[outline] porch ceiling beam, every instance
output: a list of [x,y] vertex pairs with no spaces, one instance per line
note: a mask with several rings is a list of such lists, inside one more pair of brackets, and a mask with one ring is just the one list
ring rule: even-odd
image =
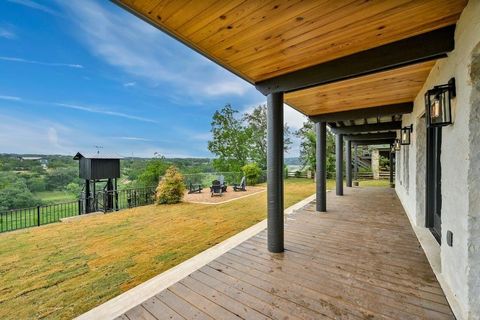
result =
[[354,141],[375,140],[386,140],[395,139],[398,133],[394,132],[387,132],[385,133],[372,133],[362,134],[348,135],[344,135],[344,139],[347,140]]
[[389,105],[371,107],[359,109],[344,111],[322,114],[309,117],[314,122],[334,122],[348,120],[363,119],[375,117],[380,116],[389,116],[397,114],[402,114],[411,113],[413,109],[413,102],[402,103]]
[[363,145],[390,145],[394,143],[394,139],[384,139],[380,140],[370,140],[356,141],[352,140],[351,142],[353,146],[358,145],[356,146]]
[[402,121],[395,121],[391,122],[388,122],[372,124],[347,126],[339,128],[337,127],[329,127],[333,133],[348,134],[357,133],[370,132],[381,131],[392,130],[396,130],[401,129]]
[[316,86],[392,69],[412,64],[431,60],[446,57],[446,54],[454,49],[454,38],[455,24],[429,32],[367,50],[286,74],[275,77],[255,83],[256,88],[265,95],[274,92],[290,92]]

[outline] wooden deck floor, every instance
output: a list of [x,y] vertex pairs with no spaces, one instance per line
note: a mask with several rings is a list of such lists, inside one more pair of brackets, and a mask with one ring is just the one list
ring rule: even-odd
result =
[[119,319],[336,319],[454,319],[451,310],[420,246],[398,199],[392,189],[374,188],[348,188],[344,197],[338,197],[329,192],[328,199],[328,214],[315,213],[313,202],[287,218],[285,233],[286,251],[282,254],[271,254],[266,249],[266,231],[261,232],[189,276],[124,314]]

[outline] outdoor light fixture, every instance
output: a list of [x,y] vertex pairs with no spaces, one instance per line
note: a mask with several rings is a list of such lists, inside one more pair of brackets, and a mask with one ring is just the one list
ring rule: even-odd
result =
[[401,137],[400,139],[401,145],[410,145],[411,139],[411,134],[413,131],[413,124],[410,125],[401,129]]
[[401,147],[401,144],[399,139],[395,139],[394,146],[393,144],[394,151],[400,151]]
[[443,85],[436,86],[432,89],[427,91],[425,95],[425,100],[427,120],[427,127],[433,127],[446,126],[452,124],[451,109],[451,99],[456,96],[455,78],[451,78],[447,84]]

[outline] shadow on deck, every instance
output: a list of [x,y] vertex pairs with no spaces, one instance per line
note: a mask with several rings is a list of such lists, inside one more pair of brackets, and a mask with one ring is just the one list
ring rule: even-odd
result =
[[286,251],[282,254],[270,254],[266,248],[266,230],[259,233],[150,299],[125,313],[118,319],[271,319],[454,319],[451,310],[403,209],[393,189],[379,188],[348,188],[344,197],[328,193],[328,213],[316,213],[313,202],[287,217],[285,232],[285,243]]

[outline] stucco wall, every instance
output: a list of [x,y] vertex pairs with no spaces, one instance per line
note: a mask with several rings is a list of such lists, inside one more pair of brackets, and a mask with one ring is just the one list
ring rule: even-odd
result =
[[[454,124],[443,128],[441,155],[442,179],[442,245],[440,249],[441,276],[456,300],[457,310],[453,310],[459,319],[480,319],[480,106],[480,57],[480,0],[470,0],[458,22],[455,37],[455,50],[445,59],[438,61],[432,70],[424,86],[415,99],[413,113],[403,117],[403,126],[413,124],[414,128],[411,146],[407,146],[409,155],[408,163],[409,181],[406,188],[405,180],[396,184],[396,191],[407,213],[415,224],[422,228],[425,224],[424,200],[425,190],[425,129],[423,125],[424,103],[424,93],[433,86],[446,83],[451,77],[455,77],[457,86],[457,97],[453,101],[452,108]],[[454,238],[452,248],[446,244],[446,232],[449,230],[453,232]],[[397,173],[405,169],[401,157],[398,156]],[[472,55],[477,59],[472,62]]]

